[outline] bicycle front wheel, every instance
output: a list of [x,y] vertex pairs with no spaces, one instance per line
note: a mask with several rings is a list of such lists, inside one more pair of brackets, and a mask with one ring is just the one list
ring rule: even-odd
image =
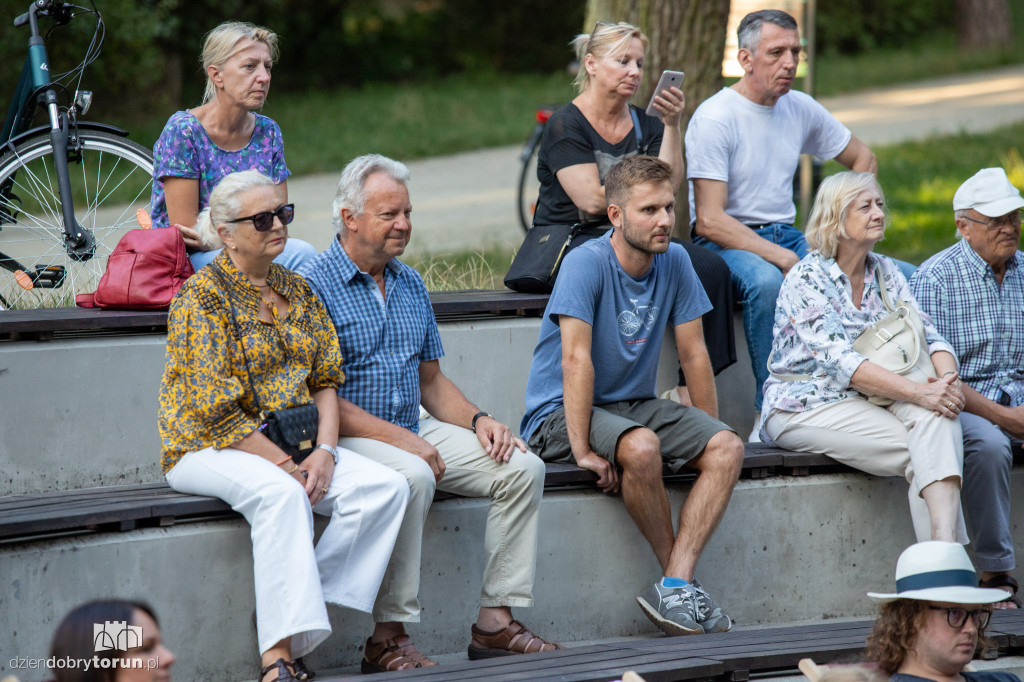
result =
[[138,208],[148,208],[152,185],[153,157],[150,150],[126,138],[100,131],[79,130],[79,148],[67,154],[76,221],[94,235],[95,247],[91,254],[72,256],[65,247],[61,204],[52,148],[47,134],[32,137],[0,157],[0,306],[12,308],[75,306],[75,295],[94,291],[106,267],[107,257],[126,230],[138,227],[136,212]]
[[517,208],[520,224],[524,232],[531,229],[539,193],[540,183],[537,177],[537,157],[543,131],[543,125],[537,125],[530,138],[524,146],[520,156],[520,168],[517,186]]

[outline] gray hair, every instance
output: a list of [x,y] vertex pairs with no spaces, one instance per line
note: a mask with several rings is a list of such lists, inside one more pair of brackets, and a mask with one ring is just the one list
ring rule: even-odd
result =
[[210,194],[208,206],[199,213],[195,228],[204,244],[212,248],[223,248],[224,244],[217,231],[218,225],[225,225],[232,233],[237,227],[237,223],[227,222],[238,217],[242,204],[242,195],[249,190],[265,186],[276,187],[276,183],[270,178],[253,169],[228,174],[216,186]]
[[[969,209],[959,209],[954,211],[954,216],[955,220],[966,219],[968,218],[967,213]],[[960,231],[958,225],[955,228],[955,239],[962,239],[962,235]]]
[[828,259],[836,256],[840,236],[847,236],[845,222],[849,207],[862,192],[872,189],[876,189],[884,202],[884,196],[876,177],[871,173],[866,172],[844,171],[828,177],[822,182],[817,192],[805,231],[805,238],[809,245]]
[[366,198],[364,190],[367,179],[375,173],[383,173],[392,179],[404,185],[409,182],[410,172],[407,166],[400,162],[378,154],[368,154],[353,159],[344,169],[339,180],[334,200],[332,218],[338,235],[344,234],[346,228],[341,216],[342,209],[347,209],[356,217],[362,215]]
[[204,104],[213,100],[216,94],[216,89],[208,74],[208,67],[213,66],[220,67],[235,53],[238,42],[245,39],[265,44],[269,49],[271,61],[276,63],[279,56],[277,35],[268,29],[246,22],[223,22],[205,35],[201,58],[203,71],[207,78],[203,99]]
[[787,30],[799,30],[796,20],[786,12],[779,10],[766,9],[749,13],[741,20],[737,32],[738,48],[746,50],[755,55],[761,40],[762,25],[766,22]]
[[610,55],[617,55],[625,51],[632,39],[638,39],[642,42],[645,55],[649,47],[649,41],[639,28],[625,22],[619,22],[615,24],[598,22],[592,34],[578,34],[571,43],[576,54],[579,67],[574,83],[578,92],[582,93],[588,88],[590,77],[585,67],[585,58],[587,54],[592,54],[596,58],[603,58]]

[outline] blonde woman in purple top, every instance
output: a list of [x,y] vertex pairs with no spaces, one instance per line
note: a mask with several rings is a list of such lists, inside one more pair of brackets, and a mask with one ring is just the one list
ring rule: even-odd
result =
[[[210,192],[229,172],[256,170],[273,179],[287,198],[287,179],[291,174],[285,162],[281,130],[273,120],[255,112],[265,104],[269,90],[272,67],[278,56],[277,35],[267,29],[243,22],[226,22],[211,31],[204,40],[202,62],[207,78],[203,104],[191,110],[177,112],[171,116],[154,147],[154,177],[151,211],[154,227],[176,226],[184,237],[196,270],[211,262],[219,251],[201,241],[195,229],[198,213],[207,206]],[[313,246],[301,240],[289,239],[283,252],[275,262],[294,270],[317,251]]]

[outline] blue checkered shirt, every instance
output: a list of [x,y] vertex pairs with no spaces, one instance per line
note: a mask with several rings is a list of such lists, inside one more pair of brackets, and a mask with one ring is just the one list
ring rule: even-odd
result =
[[929,314],[938,330],[953,346],[959,359],[961,377],[969,385],[987,398],[1005,405],[1018,406],[1024,404],[1024,254],[1018,250],[1009,261],[1000,287],[993,270],[970,246],[966,240],[961,240],[924,262],[911,279],[911,286],[921,308]]
[[394,258],[384,269],[385,291],[384,297],[372,276],[359,270],[335,238],[327,250],[302,265],[299,271],[323,302],[337,331],[344,364],[345,380],[338,390],[339,395],[379,418],[418,432],[420,395],[419,369],[420,363],[440,359],[444,354],[434,314],[425,285],[417,271]]

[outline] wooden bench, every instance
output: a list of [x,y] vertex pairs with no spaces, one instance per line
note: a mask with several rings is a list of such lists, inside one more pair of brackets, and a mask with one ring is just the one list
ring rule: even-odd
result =
[[[112,486],[0,497],[0,541],[28,540],[55,534],[115,531],[129,531],[137,528],[169,526],[177,522],[239,517],[220,499],[174,492],[164,482],[140,485]],[[822,456],[801,454],[766,447],[760,444],[748,444],[744,470],[745,477],[758,478],[796,472],[850,470]],[[545,491],[593,488],[597,477],[594,473],[569,464],[547,463],[546,468]],[[685,472],[665,475],[666,483],[685,483],[695,479],[696,473]],[[434,500],[448,499],[456,496],[439,491]]]
[[[633,670],[650,682],[667,682],[687,680],[722,680],[728,682],[743,682],[755,676],[797,672],[797,663],[807,656],[821,664],[859,661],[873,623],[872,619],[848,621],[796,626],[786,625],[691,637],[662,637],[628,640],[569,648],[556,652],[460,663],[388,674],[396,679],[429,682],[457,682],[461,680],[506,680],[598,682],[617,679],[627,670]],[[1019,653],[1024,645],[1024,612],[995,611],[987,632],[1001,655]],[[324,682],[356,681],[367,676],[349,677],[317,677]]]
[[[51,308],[49,309],[0,311],[0,340],[48,340],[60,335],[154,333],[166,333],[167,311],[138,311],[79,308]],[[525,315],[540,316],[549,300],[547,295],[525,294],[504,290],[468,290],[452,292],[430,292],[430,299],[437,319],[444,321],[492,316]]]

